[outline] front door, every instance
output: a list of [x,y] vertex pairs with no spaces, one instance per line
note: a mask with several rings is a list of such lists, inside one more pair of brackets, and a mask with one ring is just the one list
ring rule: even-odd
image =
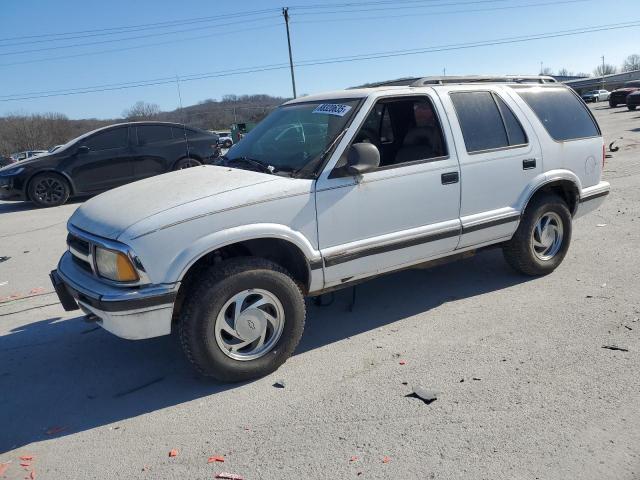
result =
[[133,170],[135,179],[137,180],[164,173],[171,170],[176,162],[187,155],[187,146],[183,129],[174,128],[169,125],[154,124],[136,126],[136,135],[133,140]]
[[441,123],[442,108],[437,99],[430,95],[414,95],[368,99],[345,138],[352,134],[344,152],[354,143],[365,142],[374,144],[381,153],[380,167],[357,178],[346,173],[343,165],[346,155],[331,160],[317,181],[316,194],[319,243],[325,266],[325,288],[413,264],[450,252],[456,248],[459,238],[460,171],[448,124]]
[[79,151],[76,155],[71,168],[71,175],[77,191],[84,193],[96,192],[120,186],[133,180],[132,152],[129,143],[129,130],[127,126],[123,126],[98,132],[84,140],[79,146],[88,147],[86,151]]

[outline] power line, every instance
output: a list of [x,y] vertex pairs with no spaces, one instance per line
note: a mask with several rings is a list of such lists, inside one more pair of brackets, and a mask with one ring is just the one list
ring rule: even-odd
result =
[[[354,2],[340,3],[329,3],[306,5],[295,5],[288,7],[291,9],[301,10],[308,9],[339,8],[343,8],[360,7],[370,5],[391,5],[395,6],[399,4],[420,4],[424,3],[431,4],[428,6],[436,7],[450,5],[450,3],[441,4],[435,3],[446,1],[444,0],[379,0],[375,1]],[[490,1],[494,3],[507,1],[505,0],[484,0],[488,3]],[[477,2],[470,1],[468,2],[455,2],[459,4],[464,3],[479,3]]]
[[332,13],[337,13],[340,15],[336,17],[308,20],[292,20],[291,24],[324,23],[328,21],[337,22],[361,21],[387,19],[412,17],[421,16],[435,16],[462,13],[472,13],[491,12],[495,11],[517,9],[556,5],[583,3],[592,0],[562,0],[560,1],[552,1],[540,3],[494,7],[471,9],[442,11],[436,12],[417,12],[395,15],[387,15],[347,17],[342,16],[342,12],[322,12],[328,15]]
[[270,19],[279,18],[279,15],[273,15],[275,16],[265,17],[255,20],[243,20],[216,25],[211,25],[167,32],[161,32],[115,39],[102,40],[90,42],[67,45],[62,45],[46,47],[41,47],[37,48],[11,52],[6,52],[0,53],[0,56],[17,55],[21,54],[55,50],[96,45],[148,38],[190,32],[195,30],[199,30],[224,27],[239,24],[244,24],[248,22],[252,22]]
[[[186,24],[191,22],[195,23],[217,19],[221,19],[219,14],[214,16],[189,18],[189,19],[167,21],[143,24],[96,29],[66,32],[53,33],[34,35],[0,38],[0,42],[16,40],[51,37],[97,33],[105,31],[104,35],[108,34],[127,33],[128,29],[159,28],[165,28],[178,25]],[[278,12],[278,8],[267,9],[233,13],[224,15],[224,18],[247,16]],[[53,39],[49,38],[44,41],[52,41]],[[122,33],[115,30],[124,30]],[[61,40],[68,40],[68,38]]]
[[[640,19],[629,22],[594,26],[575,29],[479,41],[419,48],[407,50],[396,50],[321,59],[315,59],[297,62],[296,66],[303,67],[395,57],[491,46],[519,43],[538,40],[571,36],[629,28],[640,27]],[[166,84],[175,82],[174,76],[164,79],[151,80],[146,82],[115,84],[111,87],[90,89],[76,88],[63,93],[43,94],[39,95],[35,92],[20,94],[12,94],[11,98],[0,98],[0,102],[23,100],[101,92]],[[257,67],[199,74],[194,74],[182,77],[180,81],[191,81],[269,71],[281,70],[289,68],[289,64],[276,64]]]
[[[219,36],[220,31],[210,34],[174,39],[166,41],[150,43],[126,47],[122,47],[104,50],[59,56],[48,57],[43,59],[25,60],[0,64],[0,68],[4,67],[54,61],[58,60],[91,56],[102,54],[126,51],[162,45],[172,45],[178,42],[197,40]],[[270,24],[271,25],[256,26],[243,29],[235,29],[232,31],[222,33],[229,34],[233,34],[248,31],[278,27],[280,27],[280,23]]]
[[[459,6],[479,4],[494,3],[504,2],[506,0],[473,0],[469,1],[457,1],[439,4],[437,5],[393,5],[393,10],[405,9],[430,9],[448,6]],[[385,5],[385,7],[361,8],[346,10],[341,10],[329,12],[324,12],[320,11],[316,12],[301,12],[297,15],[320,15],[330,13],[342,13],[340,14],[349,13],[367,12],[376,11],[387,11],[391,9]]]

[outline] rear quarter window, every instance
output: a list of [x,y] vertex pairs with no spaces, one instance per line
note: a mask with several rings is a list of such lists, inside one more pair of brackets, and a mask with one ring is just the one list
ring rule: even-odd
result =
[[528,104],[553,139],[557,141],[565,141],[600,136],[600,131],[587,107],[572,92],[565,88],[533,88],[529,89],[515,89],[521,98]]

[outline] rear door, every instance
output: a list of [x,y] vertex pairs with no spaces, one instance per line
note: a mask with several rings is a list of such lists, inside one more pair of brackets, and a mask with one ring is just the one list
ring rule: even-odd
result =
[[[186,143],[183,135],[181,135],[181,130],[175,129],[170,125],[151,124],[149,125],[137,125],[135,128],[133,166],[134,176],[136,180],[145,178],[164,173],[171,170],[174,163],[179,159],[187,156]],[[178,135],[174,135],[174,129]]]
[[129,126],[120,126],[101,131],[85,139],[79,146],[87,147],[88,151],[81,153],[77,153],[71,163],[70,171],[77,191],[87,193],[101,191],[131,182],[133,178],[132,151],[129,142]]
[[532,127],[518,105],[503,87],[477,88],[461,85],[438,89],[439,93],[451,122],[460,163],[462,182],[460,217],[462,224],[462,235],[459,248],[486,243],[511,236],[517,228],[520,214],[516,207],[521,196],[532,179],[542,173],[542,160],[539,142]]

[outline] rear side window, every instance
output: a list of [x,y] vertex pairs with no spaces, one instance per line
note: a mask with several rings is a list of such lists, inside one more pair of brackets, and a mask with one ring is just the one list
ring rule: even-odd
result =
[[157,143],[172,140],[172,132],[171,127],[160,125],[145,125],[137,127],[138,144],[143,145]]
[[497,149],[520,145],[527,143],[526,136],[520,123],[508,106],[496,95],[487,91],[479,91],[475,92],[454,92],[450,94],[458,117],[467,151],[471,153]]
[[529,89],[517,89],[518,93],[531,108],[552,138],[557,141],[562,141],[599,136],[600,132],[587,107],[570,91],[564,88],[533,88]]
[[86,140],[84,144],[92,150],[95,151],[126,147],[128,143],[128,127],[122,127],[101,132],[94,135]]

